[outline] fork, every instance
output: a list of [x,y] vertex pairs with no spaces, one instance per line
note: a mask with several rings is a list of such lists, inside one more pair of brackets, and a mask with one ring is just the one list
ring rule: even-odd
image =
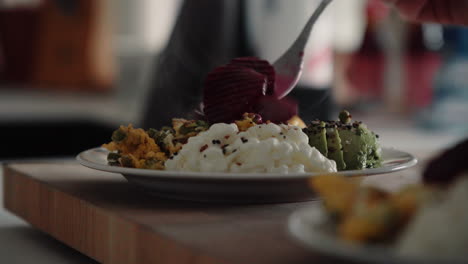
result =
[[278,98],[282,98],[288,94],[292,90],[299,80],[302,73],[304,61],[304,51],[314,25],[327,6],[333,1],[331,0],[322,0],[322,1],[309,19],[299,36],[292,45],[273,65],[276,72],[275,88],[275,92]]

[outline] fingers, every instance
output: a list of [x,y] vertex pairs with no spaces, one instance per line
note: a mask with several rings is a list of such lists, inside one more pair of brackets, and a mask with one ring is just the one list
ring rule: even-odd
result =
[[462,0],[434,0],[430,1],[427,1],[431,4],[426,4],[420,12],[417,18],[422,21],[431,21],[446,24],[451,24],[468,25],[468,15],[467,17],[468,9],[468,1]]
[[468,12],[468,1],[452,0],[381,0],[384,2],[394,6],[398,9],[402,16],[407,19],[422,22],[434,22],[446,24],[455,24],[468,25],[468,16],[466,15]]

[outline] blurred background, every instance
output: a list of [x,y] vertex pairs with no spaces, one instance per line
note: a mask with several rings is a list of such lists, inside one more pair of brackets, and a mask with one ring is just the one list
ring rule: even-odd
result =
[[[179,116],[189,112],[200,101],[203,76],[214,66],[225,63],[235,56],[257,56],[273,62],[291,45],[317,4],[317,0],[85,0],[0,0],[0,160],[20,158],[70,156],[108,141],[112,132],[118,125],[131,123],[137,126],[159,125],[158,116]],[[404,21],[392,10],[377,0],[335,0],[315,28],[305,55],[305,70],[298,86],[291,95],[299,101],[301,117],[306,121],[316,118],[333,119],[342,108],[350,110],[355,118],[363,120],[381,135],[382,144],[407,150],[432,151],[447,147],[468,134],[468,28],[430,24],[414,24]]]

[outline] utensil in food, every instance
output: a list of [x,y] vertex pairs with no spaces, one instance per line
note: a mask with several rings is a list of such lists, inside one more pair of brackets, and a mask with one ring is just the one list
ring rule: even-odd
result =
[[322,0],[322,1],[309,19],[301,33],[292,45],[273,65],[276,72],[275,90],[278,98],[282,98],[292,90],[297,83],[302,73],[303,65],[304,51],[314,25],[325,9],[333,0]]

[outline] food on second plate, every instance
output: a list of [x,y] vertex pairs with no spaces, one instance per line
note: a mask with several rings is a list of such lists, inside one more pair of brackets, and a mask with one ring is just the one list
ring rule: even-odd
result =
[[422,207],[403,233],[397,245],[397,252],[401,255],[411,257],[415,257],[424,256],[434,258],[442,258],[465,257],[468,263],[468,209],[466,205],[468,198],[468,174],[459,179],[455,183],[449,190],[446,198],[440,201],[426,204]]
[[468,258],[467,250],[468,244],[468,210],[466,206],[468,199],[468,174],[461,176],[446,189],[439,186],[418,184],[408,186],[397,192],[389,192],[370,186],[360,186],[358,182],[339,175],[328,175],[311,178],[311,186],[323,197],[323,208],[327,213],[329,221],[334,224],[337,236],[345,241],[361,244],[369,244],[386,245],[393,248],[396,254],[407,257],[455,258]]
[[301,129],[295,126],[285,125],[277,125],[272,123],[255,125],[242,132],[236,124],[229,124],[219,123],[211,126],[208,130],[188,139],[188,143],[184,145],[177,155],[171,156],[165,164],[167,170],[203,172],[212,172],[271,173],[277,173],[332,172],[336,172],[336,163],[328,159],[317,150],[309,145],[307,135],[303,133]]
[[427,199],[432,195],[432,189],[421,186],[409,186],[396,193],[390,193],[375,187],[369,186],[359,186],[359,183],[339,175],[333,175],[331,176],[321,176],[315,177],[311,180],[313,188],[318,192],[323,199],[324,208],[336,223],[337,229],[337,234],[344,240],[364,243],[388,241],[394,239],[416,212],[422,202]]
[[468,153],[468,138],[449,149],[431,161],[425,169],[423,176],[424,183],[444,188],[446,194],[444,198],[423,205],[417,214],[403,233],[397,245],[397,250],[400,255],[415,257],[424,256],[434,258],[451,258],[464,259],[464,262],[468,262],[468,207],[466,206],[468,199],[468,166],[466,160]]
[[339,121],[313,121],[303,130],[309,137],[309,141],[310,145],[316,147],[323,154],[329,158],[336,161],[338,170],[356,170],[368,168],[373,168],[381,166],[382,161],[381,152],[381,148],[378,141],[378,135],[368,129],[366,125],[361,122],[357,121],[352,122],[350,113],[346,111],[342,111],[339,117]]

